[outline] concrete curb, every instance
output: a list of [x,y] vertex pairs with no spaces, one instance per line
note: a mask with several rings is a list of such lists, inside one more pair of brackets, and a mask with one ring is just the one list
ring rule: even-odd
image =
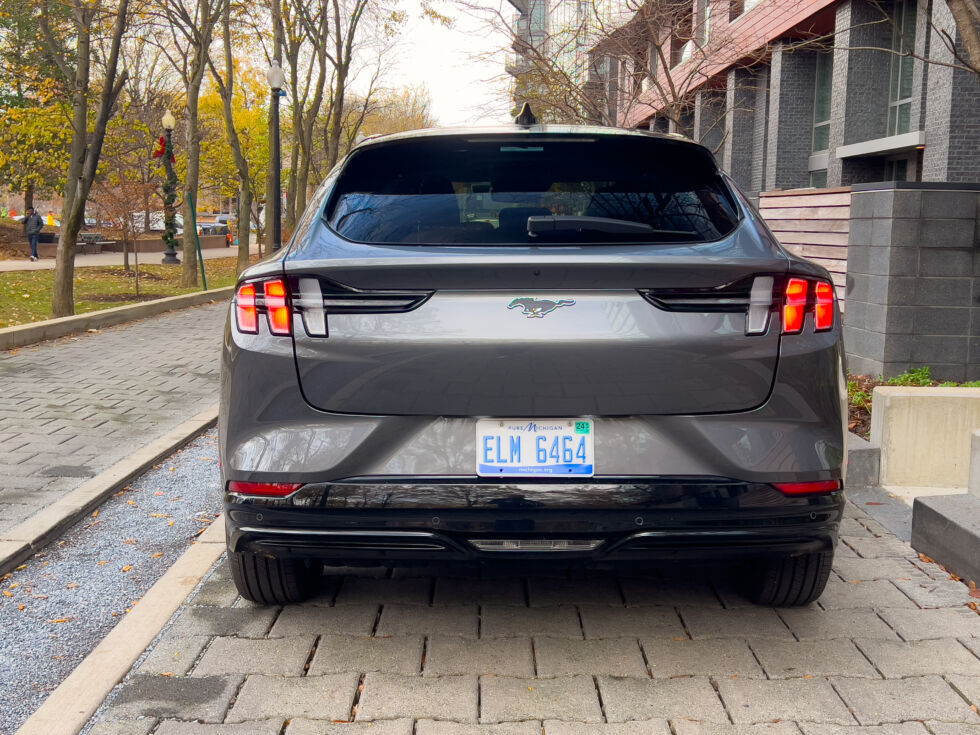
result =
[[134,477],[142,473],[158,460],[167,456],[216,422],[218,407],[214,405],[109,468],[57,501],[13,528],[0,532],[0,574],[8,572],[42,548],[65,529]]
[[234,286],[158,299],[137,304],[118,307],[77,315],[10,327],[0,329],[0,351],[10,349],[83,332],[92,329],[100,329],[122,323],[160,314],[169,311],[227,299],[233,295]]
[[128,673],[147,647],[156,637],[187,597],[225,550],[224,519],[219,517],[153,586],[133,609],[48,697],[38,709],[17,731],[16,735],[78,735],[113,689]]

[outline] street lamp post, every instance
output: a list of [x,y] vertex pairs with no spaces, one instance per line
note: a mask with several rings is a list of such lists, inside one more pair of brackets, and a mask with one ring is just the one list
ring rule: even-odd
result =
[[176,232],[175,209],[174,205],[176,200],[177,179],[174,167],[172,135],[177,121],[168,109],[161,120],[165,133],[165,141],[163,155],[166,178],[164,185],[164,230],[163,239],[167,249],[161,263],[171,265],[180,264],[176,251]]
[[271,90],[270,129],[271,156],[270,167],[271,186],[269,190],[272,195],[271,202],[267,202],[266,217],[266,228],[270,225],[270,213],[271,215],[271,248],[274,252],[282,247],[281,238],[281,164],[279,108],[281,92],[284,82],[284,73],[277,59],[273,59],[266,74]]

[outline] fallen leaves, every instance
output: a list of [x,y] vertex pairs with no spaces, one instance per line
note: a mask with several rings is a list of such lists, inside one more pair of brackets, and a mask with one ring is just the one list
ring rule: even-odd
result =
[[171,518],[172,516],[167,514],[153,513],[155,514],[150,514],[150,517],[157,518]]
[[128,545],[137,545],[137,541],[134,539],[129,538],[131,539],[125,539],[121,542]]
[[59,624],[71,622],[75,619],[71,617],[65,617],[67,618],[62,618],[48,619],[47,622],[51,624]]
[[164,555],[162,552],[158,552],[151,555],[150,558],[158,558],[163,556]]
[[3,595],[9,598],[14,596],[12,592],[11,592],[7,589],[2,590],[3,594]]
[[66,589],[76,589],[80,587],[80,584],[72,582],[66,584]]
[[130,565],[127,565],[123,566],[121,571],[124,572],[129,572],[132,568],[132,566]]
[[99,510],[95,510],[91,515],[92,518],[98,517],[100,511]]

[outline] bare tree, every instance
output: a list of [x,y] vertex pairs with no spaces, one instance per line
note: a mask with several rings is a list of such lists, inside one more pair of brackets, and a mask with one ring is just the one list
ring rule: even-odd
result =
[[195,286],[198,282],[198,270],[196,244],[193,227],[196,218],[200,173],[201,132],[199,126],[199,103],[202,84],[209,67],[211,50],[215,30],[223,14],[224,6],[230,0],[159,0],[162,36],[167,40],[158,42],[159,47],[183,82],[185,95],[185,110],[184,121],[186,161],[185,192],[182,210],[184,222],[183,255],[181,286]]
[[[74,260],[77,237],[84,220],[86,202],[96,175],[109,119],[128,76],[126,69],[119,72],[120,47],[129,19],[129,0],[118,0],[114,8],[108,9],[101,0],[70,0],[71,18],[63,23],[63,16],[53,11],[47,0],[40,0],[39,19],[44,44],[71,93],[72,111],[72,139],[70,149],[71,156],[64,199],[56,258],[55,279],[52,300],[52,316],[59,317],[74,314]],[[92,96],[91,84],[93,65],[100,61],[93,48],[93,33],[111,22],[107,47],[98,70],[101,74],[101,93],[91,132],[89,131]]]
[[228,142],[232,152],[239,179],[237,216],[238,228],[238,237],[237,272],[241,273],[248,265],[250,248],[250,218],[252,202],[251,174],[248,161],[244,155],[240,137],[235,124],[233,103],[235,86],[235,67],[233,57],[234,40],[232,34],[231,11],[231,2],[224,2],[221,19],[224,65],[224,77],[209,58],[212,75],[222,100],[223,114]]

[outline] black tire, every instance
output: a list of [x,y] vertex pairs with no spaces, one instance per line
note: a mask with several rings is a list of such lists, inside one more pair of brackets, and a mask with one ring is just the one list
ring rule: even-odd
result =
[[833,551],[811,553],[793,557],[784,557],[767,560],[760,569],[755,570],[753,583],[750,596],[756,604],[777,607],[786,607],[806,605],[816,600],[823,592],[830,574],[833,560]]
[[323,565],[320,560],[286,559],[278,559],[247,552],[229,552],[228,557],[234,582],[241,596],[255,603],[270,605],[282,605],[300,602],[311,596],[319,587],[322,579]]

